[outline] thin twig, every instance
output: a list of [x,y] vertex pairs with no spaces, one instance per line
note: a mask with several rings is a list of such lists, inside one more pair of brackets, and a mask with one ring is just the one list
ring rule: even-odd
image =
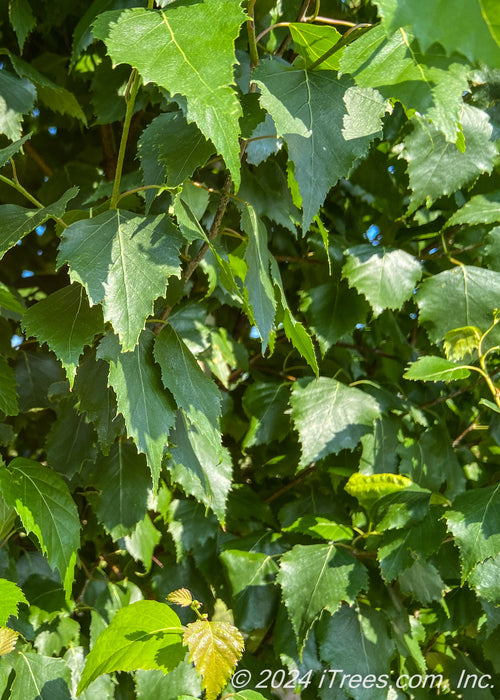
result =
[[272,502],[291,489],[298,483],[302,481],[310,474],[315,471],[317,465],[313,462],[309,467],[302,472],[293,480],[265,499],[266,504]]

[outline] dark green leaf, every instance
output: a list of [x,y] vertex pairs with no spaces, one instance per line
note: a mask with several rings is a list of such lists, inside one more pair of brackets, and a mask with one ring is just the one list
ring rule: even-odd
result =
[[121,210],[111,210],[93,218],[75,222],[65,229],[60,247],[59,264],[69,263],[71,279],[80,282],[86,288],[91,304],[103,303],[104,319],[111,322],[119,335],[124,350],[132,350],[136,345],[146,318],[152,313],[154,300],[165,293],[166,283],[170,275],[180,276],[179,257],[180,233],[168,216],[145,217]]
[[76,555],[80,542],[80,524],[76,507],[64,480],[49,468],[29,459],[18,457],[11,461],[9,465],[0,469],[0,481],[2,494],[7,504],[16,509],[27,532],[33,532],[39,541],[42,551],[46,554],[50,565],[58,568],[67,597],[69,598],[73,582],[73,572],[76,560]]
[[0,167],[2,167],[21,149],[23,145],[27,140],[31,138],[31,133],[30,133],[6,147],[7,148],[0,149]]
[[22,134],[22,126],[23,116],[30,111],[33,107],[36,96],[36,90],[33,84],[29,80],[18,78],[4,68],[0,74],[0,93],[2,96],[2,101],[0,104],[0,133],[4,134],[13,141],[20,139]]
[[36,25],[36,20],[34,16],[28,0],[12,0],[9,4],[9,14],[11,23],[18,40],[20,51],[22,52],[26,38]]
[[69,668],[62,659],[46,657],[32,652],[26,652],[20,651],[16,658],[14,666],[15,670],[15,677],[10,696],[11,700],[71,700],[70,688],[71,684],[71,673]]
[[7,415],[15,416],[19,413],[16,385],[16,376],[14,371],[3,357],[0,356],[0,411],[3,411]]
[[164,450],[167,442],[169,430],[175,419],[175,405],[172,399],[162,386],[159,371],[154,363],[152,354],[154,337],[150,331],[143,331],[139,339],[139,343],[133,352],[121,353],[117,336],[107,335],[99,345],[98,358],[107,360],[110,364],[109,377],[109,384],[116,394],[118,410],[124,417],[128,436],[134,438],[138,451],[145,454],[151,471],[154,490],[157,487]]

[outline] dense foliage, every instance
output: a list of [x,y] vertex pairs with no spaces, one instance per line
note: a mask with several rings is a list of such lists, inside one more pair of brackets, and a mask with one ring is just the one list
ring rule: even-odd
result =
[[500,373],[500,12],[496,0],[245,0],[12,0],[0,4],[0,610],[0,698],[17,700],[87,698],[233,698],[257,700],[296,688],[304,700],[397,700],[443,696],[491,700],[500,696]]

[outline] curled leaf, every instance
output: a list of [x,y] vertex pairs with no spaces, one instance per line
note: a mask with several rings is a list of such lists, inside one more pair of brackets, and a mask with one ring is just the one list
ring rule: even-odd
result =
[[447,332],[444,338],[444,347],[448,360],[462,360],[465,355],[474,353],[478,348],[481,338],[481,332],[476,326],[468,326],[454,329]]
[[192,604],[193,600],[191,592],[185,588],[181,588],[170,593],[167,597],[167,602],[179,605],[183,607],[188,607]]
[[204,620],[198,620],[188,625],[184,633],[184,643],[189,649],[189,660],[193,662],[196,669],[202,678],[202,689],[206,691],[206,700],[214,700],[230,679],[243,652],[244,646],[243,638],[238,629],[229,623]]
[[8,628],[2,627],[0,630],[0,656],[6,655],[12,651],[15,645],[19,633],[14,630]]

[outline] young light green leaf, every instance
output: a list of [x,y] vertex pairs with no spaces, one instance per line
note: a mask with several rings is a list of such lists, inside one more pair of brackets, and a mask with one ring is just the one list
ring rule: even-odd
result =
[[[337,78],[333,71],[316,71],[311,73],[277,60],[262,62],[253,74],[261,92],[261,103],[274,119],[278,134],[283,137],[287,145],[289,158],[293,163],[303,205],[303,231],[307,232],[329,190],[341,178],[347,175],[357,160],[365,156],[372,140],[381,133],[381,119],[386,109],[385,100],[374,90],[365,90],[355,87],[348,77]],[[349,136],[343,134],[344,127],[348,129]]]
[[71,279],[85,285],[91,304],[103,303],[104,319],[111,322],[118,333],[124,350],[133,350],[146,319],[152,313],[154,300],[165,293],[166,283],[171,275],[180,276],[179,249],[182,239],[178,230],[169,217],[164,215],[146,217],[122,210],[110,210],[93,218],[75,222],[64,230],[60,246],[59,267],[66,261],[69,265]]
[[189,647],[189,660],[193,662],[198,672],[202,677],[202,688],[206,693],[206,700],[215,700],[220,692],[230,679],[243,652],[244,646],[243,638],[238,629],[229,623],[205,620],[198,620],[195,622],[188,624],[184,633],[184,643]]
[[45,299],[30,307],[23,318],[23,327],[28,337],[33,336],[37,337],[40,343],[47,343],[48,347],[55,353],[62,363],[71,386],[74,380],[80,356],[85,346],[90,345],[96,335],[104,332],[104,326],[101,306],[90,307],[84,289],[77,283],[65,287],[50,295]]
[[403,376],[407,379],[415,381],[449,381],[458,380],[466,378],[470,375],[470,370],[457,364],[451,360],[436,356],[425,356],[418,358],[416,362],[411,363]]
[[481,332],[477,327],[471,326],[467,326],[462,328],[453,329],[447,332],[444,339],[444,348],[447,358],[455,361],[459,361],[463,359],[465,355],[472,354],[477,351],[481,340]]
[[408,171],[412,192],[409,213],[414,212],[424,201],[427,206],[443,195],[450,195],[465,185],[471,186],[482,173],[492,171],[497,154],[492,127],[487,113],[470,105],[464,104],[460,109],[460,120],[466,145],[464,153],[445,138],[444,134],[433,125],[420,118],[413,119],[414,129],[406,138],[403,156],[408,163]]
[[48,467],[29,459],[18,457],[11,461],[8,467],[0,467],[0,489],[7,504],[16,509],[27,532],[33,532],[38,539],[41,549],[47,556],[49,564],[58,569],[67,599],[71,594],[76,554],[80,544],[80,523],[75,503],[64,480],[56,473]]
[[143,331],[133,352],[121,353],[117,336],[107,335],[100,343],[97,355],[99,359],[104,359],[110,363],[109,378],[109,386],[113,388],[117,398],[118,409],[124,418],[128,435],[133,438],[139,451],[145,454],[151,471],[154,490],[157,487],[164,450],[168,439],[168,433],[175,420],[175,405],[170,395],[162,386],[159,371],[153,360],[153,348],[154,336],[151,331]]
[[167,596],[167,601],[171,603],[179,605],[183,607],[190,607],[193,602],[193,598],[191,593],[187,588],[183,588],[172,592]]
[[321,459],[329,454],[336,454],[343,449],[354,449],[363,435],[371,430],[374,419],[379,415],[380,410],[376,400],[361,390],[347,386],[331,378],[319,376],[319,379],[303,378],[296,381],[293,386],[290,403],[292,419],[302,445],[301,466],[307,466],[311,461]]
[[16,384],[16,377],[14,369],[8,364],[7,360],[0,356],[0,411],[3,411],[6,415],[13,416],[17,415],[19,411]]
[[0,657],[10,653],[14,648],[19,634],[20,633],[12,629],[4,627],[0,627]]
[[343,550],[337,548],[332,544],[326,545],[296,545],[281,557],[279,574],[277,580],[282,589],[282,596],[298,642],[299,651],[302,651],[311,626],[319,617],[324,609],[333,614],[340,606],[342,602],[354,603],[356,597],[360,591],[366,588],[368,579],[365,567]]
[[470,71],[470,65],[458,56],[447,58],[437,48],[429,52],[423,53],[413,35],[406,29],[400,29],[388,37],[382,25],[373,28],[353,42],[344,50],[340,64],[342,72],[349,73],[358,86],[375,88],[387,99],[400,100],[410,115],[415,112],[425,116],[438,130],[443,132],[447,141],[455,143],[460,132],[460,108],[463,104],[463,93],[468,90],[468,75]]
[[194,356],[172,326],[166,325],[156,339],[154,350],[154,356],[162,371],[162,380],[164,385],[172,394],[178,406],[183,409],[190,418],[195,422],[197,412],[201,411],[216,430],[220,429],[218,423],[221,407],[221,395],[214,381],[204,373],[198,364]]
[[[483,268],[466,265],[460,265],[428,278],[420,285],[416,295],[416,300],[420,310],[419,323],[424,325],[431,340],[439,344],[451,330],[468,326],[475,326],[483,333],[492,325],[494,311],[499,307],[500,285],[500,273]],[[500,329],[495,328],[488,335],[484,344],[484,349],[498,341],[500,337]]]
[[262,350],[264,351],[269,341],[269,334],[273,326],[276,309],[276,303],[274,291],[269,271],[269,253],[267,245],[267,231],[264,224],[250,205],[244,209],[241,219],[242,228],[248,234],[248,244],[245,255],[245,260],[248,266],[245,281],[247,287],[249,300],[262,342]]
[[385,474],[365,475],[355,472],[349,479],[344,489],[352,496],[356,498],[365,509],[371,509],[377,500],[389,494],[412,487],[414,485],[412,481],[406,477],[394,474]]
[[[317,25],[301,22],[299,23],[290,23],[289,30],[293,39],[295,50],[302,58],[307,69],[336,45],[342,36],[333,26]],[[318,70],[339,70],[340,51],[320,63],[318,66]]]
[[452,508],[445,512],[445,517],[449,531],[453,534],[460,553],[462,576],[462,582],[468,579],[477,564],[484,561],[489,557],[496,557],[500,552],[500,534],[497,526],[500,516],[500,484],[497,485],[470,490],[459,496],[454,500]]
[[86,689],[92,681],[102,674],[117,671],[131,671],[139,668],[147,670],[158,669],[166,673],[174,669],[184,658],[185,652],[182,642],[183,629],[177,615],[165,604],[150,600],[133,603],[118,610],[107,628],[100,634],[87,658],[86,664],[78,686],[77,695]]
[[373,308],[375,315],[379,315],[385,308],[400,309],[404,302],[409,299],[422,275],[422,267],[416,258],[402,250],[374,246],[367,244],[349,248],[346,252],[347,260],[342,269],[343,277],[348,280],[349,285],[364,295]]
[[153,563],[153,554],[156,547],[159,543],[161,539],[161,534],[158,529],[154,526],[149,514],[146,514],[144,518],[137,523],[133,531],[124,537],[125,550],[137,561],[141,561],[147,574],[149,572]]
[[[104,41],[114,64],[128,63],[138,70],[146,83],[152,82],[168,90],[172,95],[179,94],[187,98],[187,120],[196,123],[203,134],[210,139],[223,157],[237,187],[240,179],[239,136],[238,120],[243,112],[233,89],[233,67],[236,62],[234,44],[245,17],[238,0],[205,0],[204,2],[187,5],[175,3],[163,10],[149,11],[141,8],[100,14],[94,23],[94,35]],[[135,42],[130,42],[131,31]],[[217,33],[212,30],[216,25]]]
[[78,191],[78,187],[72,187],[58,200],[54,203],[41,209],[28,209],[12,204],[7,204],[0,206],[0,258],[22,238],[50,218],[55,217],[62,217],[69,201],[77,195]]
[[305,534],[317,539],[322,539],[331,541],[338,540],[351,540],[354,536],[353,530],[349,527],[329,519],[327,517],[309,514],[299,518],[292,524],[282,529],[286,532],[295,532]]
[[1,578],[0,579],[0,627],[4,627],[8,619],[12,615],[17,616],[18,612],[18,607],[20,603],[28,604],[28,603],[23,592],[14,582]]

